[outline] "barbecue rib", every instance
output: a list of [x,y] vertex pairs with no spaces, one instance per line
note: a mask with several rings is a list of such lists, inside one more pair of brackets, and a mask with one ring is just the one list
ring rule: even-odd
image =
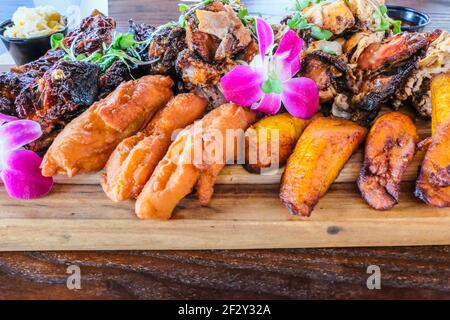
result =
[[[32,143],[29,148],[39,153],[43,153],[56,135],[64,126],[88,107],[98,98],[99,90],[106,94],[113,90],[120,82],[113,78],[107,73],[102,83],[99,83],[99,70],[98,66],[85,62],[75,61],[62,61],[61,58],[66,54],[62,49],[48,51],[43,57],[24,65],[11,68],[10,72],[0,74],[0,112],[6,114],[34,120],[40,123],[44,134],[40,139]],[[75,54],[84,54],[89,55],[98,50],[102,50],[103,45],[109,45],[112,40],[112,32],[115,26],[114,20],[106,17],[98,11],[94,11],[91,16],[84,19],[79,27],[68,34],[63,41],[65,48],[73,47]],[[113,74],[117,75],[117,71],[112,70]]]

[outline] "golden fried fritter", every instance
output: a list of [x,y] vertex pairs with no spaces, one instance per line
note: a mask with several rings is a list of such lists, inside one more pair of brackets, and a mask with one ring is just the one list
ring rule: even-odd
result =
[[177,129],[181,129],[191,124],[202,115],[207,105],[206,100],[192,93],[181,94],[173,98],[166,107],[157,112],[146,128],[137,134],[122,141],[116,148],[109,159],[106,168],[106,173],[103,174],[101,182],[103,189],[110,199],[114,201],[120,201],[137,197],[148,180],[157,164],[164,156],[172,141],[172,135]]
[[66,174],[70,177],[76,174],[101,170],[104,166],[115,147],[124,139],[134,134],[145,126],[157,110],[166,104],[173,95],[171,89],[173,82],[169,77],[157,76],[147,76],[136,80],[127,82],[122,84],[106,98],[95,103],[87,110],[68,125],[56,138],[44,157],[41,167],[43,176],[53,176],[57,174]]
[[357,181],[357,183],[363,197],[372,208],[379,210],[386,210],[391,208],[397,204],[401,181],[403,174],[413,158],[416,150],[416,145],[419,139],[416,127],[410,117],[405,114],[398,112],[390,112],[381,116],[376,120],[369,133],[366,142],[364,163]]
[[[244,130],[256,120],[256,112],[233,104],[226,104],[213,110],[197,123],[183,130],[169,148],[168,152],[156,167],[151,177],[138,197],[135,208],[137,216],[143,219],[169,219],[177,203],[193,190],[196,185],[198,198],[202,204],[208,204],[213,193],[213,187],[217,176],[228,160],[234,159],[235,155],[233,148],[226,149],[228,135],[225,132],[230,129],[237,129]],[[218,141],[222,136],[225,141]],[[202,155],[199,159],[197,155]]]
[[365,128],[360,126],[353,122],[338,118],[328,117],[317,117],[311,123],[305,130],[298,141],[293,154],[289,157],[285,171],[282,177],[280,196],[281,201],[285,204],[290,212],[295,215],[309,216],[321,197],[325,194],[330,186],[334,181],[347,161],[363,140],[367,132]]
[[[284,166],[288,158],[292,153],[296,143],[303,131],[310,122],[310,120],[297,118],[287,113],[265,117],[249,128],[246,132],[246,163],[245,167],[249,172],[260,173],[262,168],[270,168],[277,163],[279,167]],[[272,138],[278,138],[278,150],[272,150]]]

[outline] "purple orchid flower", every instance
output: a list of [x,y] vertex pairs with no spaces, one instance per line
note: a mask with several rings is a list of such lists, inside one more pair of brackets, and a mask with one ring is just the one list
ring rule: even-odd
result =
[[8,193],[12,198],[23,199],[30,199],[40,197],[49,193],[53,185],[53,179],[42,176],[40,168],[41,159],[37,154],[32,151],[21,148],[42,136],[41,126],[36,122],[29,120],[21,120],[11,116],[0,114],[0,176]]
[[268,114],[276,114],[280,109],[282,103],[290,114],[299,118],[310,118],[318,111],[319,101],[319,95],[317,86],[313,80],[304,77],[292,78],[299,72],[301,65],[300,55],[304,42],[294,31],[289,30],[285,33],[278,46],[276,52],[272,55],[274,46],[274,34],[270,25],[262,19],[256,18],[256,27],[260,54],[256,56],[250,65],[239,65],[222,77],[220,84],[225,97],[229,101]]

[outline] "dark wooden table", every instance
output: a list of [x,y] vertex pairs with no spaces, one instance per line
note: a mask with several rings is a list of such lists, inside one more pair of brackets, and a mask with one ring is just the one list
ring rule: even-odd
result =
[[[156,251],[134,252],[46,252],[0,253],[0,299],[115,299],[119,298],[144,299],[237,299],[296,298],[305,299],[323,298],[352,299],[356,298],[395,299],[427,298],[450,299],[450,246],[436,247],[317,249],[212,251]],[[177,1],[159,0],[110,0],[110,15],[117,19],[119,28],[125,28],[130,17],[139,22],[162,23],[177,17]],[[450,30],[449,0],[395,0],[390,3],[412,6],[429,13],[433,21],[430,27]],[[252,12],[258,12],[273,19],[282,16],[283,9],[289,7],[290,1],[247,1]],[[67,275],[66,271],[69,264],[81,267],[81,290],[68,290],[66,286]],[[381,290],[367,290],[367,267],[375,264],[381,268]]]

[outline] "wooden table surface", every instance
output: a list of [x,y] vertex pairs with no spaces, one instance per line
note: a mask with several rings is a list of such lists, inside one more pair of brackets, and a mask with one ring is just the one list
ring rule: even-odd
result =
[[[450,299],[450,246],[436,247],[321,249],[212,251],[152,251],[130,252],[44,252],[0,253],[0,299],[102,299],[133,298],[146,299],[235,299],[296,298],[304,299],[325,298],[347,298],[401,299],[424,298]],[[133,17],[137,22],[162,23],[177,17],[177,1],[159,0],[110,0],[110,15],[117,19],[119,28],[126,28],[129,17]],[[431,29],[437,27],[450,30],[450,16],[448,0],[396,0],[389,3],[411,6],[429,13],[432,19]],[[248,0],[250,11],[262,13],[266,17],[277,19],[289,5],[290,1]],[[72,264],[81,268],[81,290],[70,290],[66,288],[67,268]],[[376,264],[381,270],[381,290],[367,290],[367,267]]]

